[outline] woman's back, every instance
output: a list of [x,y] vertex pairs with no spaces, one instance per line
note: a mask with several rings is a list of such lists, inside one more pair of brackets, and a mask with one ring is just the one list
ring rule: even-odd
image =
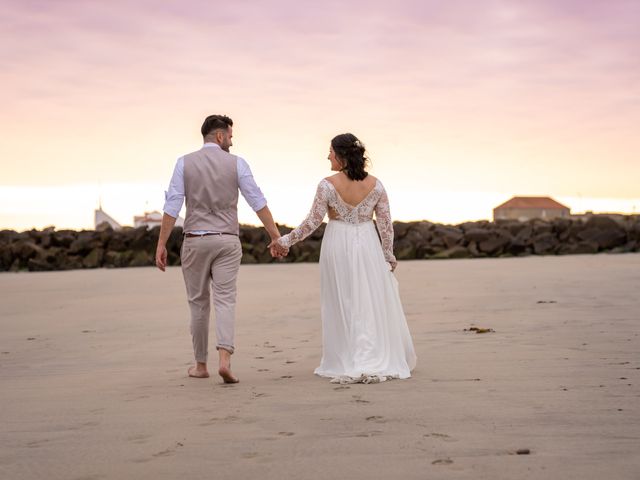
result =
[[325,179],[333,185],[333,186],[340,197],[345,203],[353,207],[358,206],[372,191],[376,187],[377,179],[371,175],[367,175],[365,179],[359,181],[351,180],[343,173],[339,173]]

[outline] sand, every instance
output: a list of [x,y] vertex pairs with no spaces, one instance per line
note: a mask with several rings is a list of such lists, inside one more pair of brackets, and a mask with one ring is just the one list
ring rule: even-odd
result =
[[[397,275],[419,362],[412,379],[373,385],[336,386],[312,374],[321,354],[318,264],[246,265],[241,268],[234,371],[241,379],[240,385],[224,386],[216,376],[204,381],[185,377],[192,357],[184,288],[179,267],[164,274],[151,268],[0,275],[0,479],[185,479],[208,478],[267,479],[639,479],[640,471],[640,254],[616,255],[401,262]],[[463,330],[473,325],[495,329],[494,333],[477,334]],[[516,455],[517,449],[530,449],[529,455]]]

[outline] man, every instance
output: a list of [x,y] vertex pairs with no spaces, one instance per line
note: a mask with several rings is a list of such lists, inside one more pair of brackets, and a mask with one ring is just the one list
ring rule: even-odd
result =
[[233,122],[228,116],[212,115],[206,118],[201,129],[204,141],[202,149],[178,158],[166,196],[163,219],[156,252],[156,265],[161,271],[165,271],[167,260],[166,244],[185,199],[187,208],[184,226],[184,240],[181,252],[181,262],[191,315],[191,332],[196,364],[188,369],[188,376],[198,378],[209,378],[207,367],[210,306],[210,292],[212,286],[216,323],[217,348],[219,355],[219,374],[226,383],[237,383],[238,379],[231,371],[230,359],[234,351],[234,332],[236,293],[236,281],[242,255],[237,214],[238,190],[253,209],[265,227],[271,239],[270,247],[272,255],[279,256],[283,253],[281,248],[274,243],[280,236],[262,192],[255,182],[248,164],[245,160],[229,153],[229,149],[232,145],[232,130]]

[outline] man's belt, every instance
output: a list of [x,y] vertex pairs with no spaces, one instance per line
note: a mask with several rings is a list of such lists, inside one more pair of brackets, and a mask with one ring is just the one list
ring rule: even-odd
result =
[[185,233],[184,236],[189,238],[196,237],[200,237],[216,235],[218,236],[225,235],[230,235],[237,236],[237,234],[230,233],[224,232],[213,232],[209,233],[196,234],[192,233]]

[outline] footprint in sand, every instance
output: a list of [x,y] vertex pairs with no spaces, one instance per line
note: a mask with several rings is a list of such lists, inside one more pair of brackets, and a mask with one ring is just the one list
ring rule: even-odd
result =
[[152,455],[154,457],[163,457],[170,456],[175,454],[177,448],[185,446],[180,442],[176,442],[175,446],[166,449],[162,451]]
[[242,454],[241,453],[241,457],[245,459],[249,459],[254,458],[259,456],[259,453],[257,452],[247,452]]
[[334,391],[338,391],[350,389],[352,387],[346,386],[338,386],[333,389]]
[[260,356],[258,356],[253,358],[257,359],[263,359],[266,357]]
[[433,437],[448,442],[455,442],[456,440],[449,436],[450,435],[439,433],[433,432],[431,433],[422,435],[425,437]]
[[37,448],[42,446],[48,442],[50,441],[48,439],[44,439],[42,440],[37,440],[29,442],[25,445],[29,448]]
[[258,372],[267,372],[271,370],[268,369],[258,369]]
[[141,444],[146,443],[149,438],[152,436],[143,434],[137,434],[139,435],[134,435],[127,438],[127,441],[131,443]]
[[297,362],[289,360],[284,363],[288,364],[293,364]]
[[294,377],[290,375],[285,375],[280,377],[282,379],[289,379]]
[[368,421],[369,421],[377,423],[386,423],[386,420],[383,419],[385,418],[381,416],[377,416],[373,415],[375,416],[370,416],[365,419]]
[[374,431],[366,432],[359,433],[354,435],[354,437],[365,438],[377,436],[381,435],[384,433],[381,431],[376,431],[378,430]]
[[295,435],[295,433],[293,432],[278,432],[278,435],[285,437],[289,437]]
[[454,463],[452,462],[454,461],[449,458],[445,458],[443,459],[438,459],[432,462],[433,465],[448,465]]
[[204,422],[199,424],[199,426],[211,426],[220,423],[228,424],[229,423],[233,423],[241,419],[237,416],[231,415],[223,418],[213,417],[208,420]]
[[363,399],[362,399],[360,395],[354,395],[352,396],[354,400],[353,401],[354,403],[363,404],[368,404],[371,402]]

